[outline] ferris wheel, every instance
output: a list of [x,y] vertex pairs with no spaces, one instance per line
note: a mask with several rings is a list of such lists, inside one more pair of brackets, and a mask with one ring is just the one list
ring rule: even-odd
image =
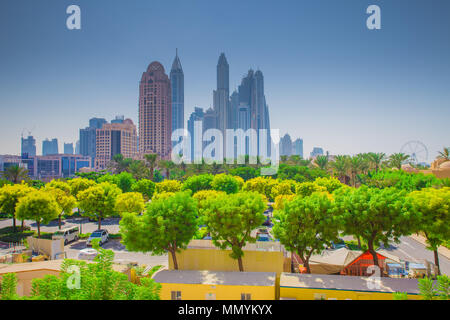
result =
[[417,164],[425,162],[427,162],[428,158],[428,150],[427,148],[422,142],[418,141],[409,141],[403,145],[400,152],[410,156],[410,158],[408,159],[410,163]]

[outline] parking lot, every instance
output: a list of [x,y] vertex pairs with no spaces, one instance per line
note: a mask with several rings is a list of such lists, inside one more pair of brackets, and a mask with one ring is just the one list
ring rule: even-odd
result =
[[[139,264],[145,264],[148,266],[162,265],[166,267],[168,266],[168,255],[154,256],[149,253],[130,252],[126,250],[124,245],[120,244],[120,240],[113,239],[102,245],[103,248],[112,250],[115,254],[115,261],[122,263],[135,262]],[[68,219],[62,222],[62,229],[74,226],[80,227],[80,233],[90,233],[97,230],[98,222],[91,222],[86,218],[74,218],[72,219]],[[77,241],[69,243],[65,248],[67,258],[75,259],[78,257],[79,251],[86,248],[86,239],[81,239]],[[106,229],[110,233],[117,234],[119,231],[119,218],[107,218],[102,221],[102,229]],[[53,221],[47,225],[41,227],[41,232],[55,232],[59,230],[58,225],[58,221]],[[8,226],[12,226],[12,219],[0,220],[0,229]],[[25,225],[30,226],[32,230],[37,230],[36,223],[30,220],[25,220]],[[20,227],[21,222],[17,220],[17,226]]]

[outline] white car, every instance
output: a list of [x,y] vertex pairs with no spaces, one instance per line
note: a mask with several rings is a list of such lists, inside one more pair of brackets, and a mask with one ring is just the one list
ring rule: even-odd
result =
[[87,241],[87,246],[92,246],[92,241],[95,239],[99,239],[99,244],[100,246],[105,243],[109,240],[109,235],[108,231],[104,229],[100,229],[93,232],[92,232]]
[[98,254],[97,250],[96,250],[92,248],[87,248],[80,250],[80,251],[78,255],[78,259],[81,260],[93,260]]
[[52,239],[63,239],[64,241],[64,245],[66,245],[70,242],[75,241],[77,241],[79,237],[79,228],[77,227],[71,227],[56,232],[52,235]]

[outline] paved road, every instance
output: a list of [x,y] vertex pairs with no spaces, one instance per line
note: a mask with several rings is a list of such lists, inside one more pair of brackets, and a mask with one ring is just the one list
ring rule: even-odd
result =
[[[424,245],[410,237],[402,237],[400,244],[395,244],[390,247],[385,249],[401,259],[406,260],[413,262],[421,262],[425,259],[429,261],[434,263],[434,255],[432,251],[426,249]],[[441,273],[445,274],[450,275],[450,260],[443,255],[439,254],[439,258]]]

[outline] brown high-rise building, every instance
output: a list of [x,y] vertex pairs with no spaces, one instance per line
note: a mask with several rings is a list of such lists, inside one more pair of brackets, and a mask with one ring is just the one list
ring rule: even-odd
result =
[[95,169],[102,170],[106,168],[108,164],[116,154],[122,154],[124,158],[134,158],[137,154],[137,131],[135,126],[131,119],[126,119],[122,122],[118,123],[107,123],[103,124],[102,128],[96,130],[96,148]]
[[148,67],[146,72],[143,73],[140,84],[139,111],[139,152],[141,155],[151,153],[156,153],[162,158],[169,159],[171,151],[171,135],[172,131],[171,126],[172,111],[171,102],[171,87],[170,80],[165,71],[163,66],[158,62],[152,62]]

